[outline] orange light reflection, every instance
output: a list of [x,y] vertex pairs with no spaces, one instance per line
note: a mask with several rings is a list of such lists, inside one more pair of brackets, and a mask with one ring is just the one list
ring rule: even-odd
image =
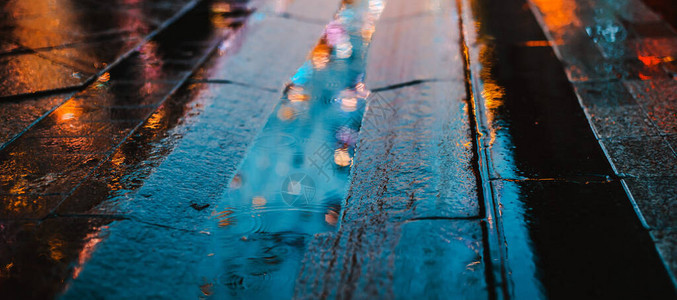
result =
[[577,5],[575,1],[565,0],[531,0],[532,3],[536,5],[541,12],[549,30],[558,38],[563,36],[568,28],[572,27],[579,27],[583,25],[577,14]]

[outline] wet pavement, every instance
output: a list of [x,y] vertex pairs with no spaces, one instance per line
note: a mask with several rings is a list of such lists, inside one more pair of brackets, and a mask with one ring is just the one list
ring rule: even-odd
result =
[[471,298],[675,298],[673,214],[675,161],[671,121],[675,105],[661,97],[674,94],[672,75],[674,29],[639,1],[500,1],[310,0],[109,2],[63,1],[31,4],[13,0],[3,5],[2,65],[0,153],[0,291],[15,299],[52,298]]
[[[618,178],[629,196],[644,228],[648,229],[653,240],[671,275],[674,285],[677,272],[677,258],[674,240],[674,229],[677,223],[674,181],[677,174],[677,145],[675,141],[677,113],[675,106],[675,93],[677,86],[675,63],[677,52],[677,33],[675,22],[676,7],[669,1],[646,1],[654,10],[643,2],[634,0],[592,3],[585,1],[563,1],[559,3],[533,0],[530,4],[558,57],[563,61],[568,79],[574,85],[576,94],[596,137],[612,166],[614,175]],[[563,23],[564,17],[572,19]]]
[[[516,298],[572,298],[641,297],[658,298],[675,293],[664,267],[624,192],[621,181],[615,176],[589,127],[561,65],[524,1],[508,1],[499,6],[477,1],[468,4],[464,21],[478,16],[485,21],[479,27],[465,26],[473,93],[477,105],[478,127],[483,134],[480,140],[488,175],[484,185],[491,189],[496,215],[500,215],[500,238],[505,242],[505,267],[510,275],[505,288]],[[514,19],[523,20],[519,27],[505,26]]]
[[0,86],[0,98],[14,98],[53,91],[70,90],[84,87],[112,66],[170,23],[172,19],[195,5],[195,1],[167,1],[156,3],[113,1],[103,4],[96,1],[83,0],[79,1],[8,1],[3,4],[3,20],[0,26],[2,34],[2,64],[1,76],[13,80],[4,80]]

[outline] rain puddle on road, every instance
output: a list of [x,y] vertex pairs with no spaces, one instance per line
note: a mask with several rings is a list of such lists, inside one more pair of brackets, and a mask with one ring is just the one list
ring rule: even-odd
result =
[[321,38],[311,52],[307,61],[298,70],[284,90],[281,100],[270,116],[264,128],[249,150],[247,155],[215,210],[213,227],[211,231],[214,243],[211,247],[209,257],[201,269],[205,271],[205,294],[239,298],[260,297],[291,298],[301,258],[308,242],[313,234],[335,230],[338,225],[341,208],[346,193],[355,145],[369,91],[364,84],[366,54],[375,23],[383,8],[382,0],[349,1],[345,0],[332,22],[327,25]]

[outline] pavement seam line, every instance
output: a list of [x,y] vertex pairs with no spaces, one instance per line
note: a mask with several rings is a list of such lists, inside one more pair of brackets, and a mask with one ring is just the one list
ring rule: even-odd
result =
[[281,91],[270,88],[255,85],[239,82],[226,79],[198,79],[196,80],[189,80],[189,83],[193,83],[216,84],[229,84],[258,89],[264,91],[266,91],[276,93],[280,92]]
[[0,152],[4,150],[8,146],[11,144],[28,131],[34,126],[38,123],[44,119],[72,98],[75,94],[73,91],[71,94],[65,97],[63,101],[57,105],[56,105],[35,120],[31,123],[25,128],[21,131],[12,137],[6,142],[0,145]]
[[416,79],[408,81],[398,83],[385,86],[371,89],[371,92],[375,92],[374,93],[392,90],[417,85],[434,82],[443,82],[448,81],[450,80],[438,79],[433,78],[431,79]]
[[[489,159],[482,142],[486,128],[483,121],[479,120],[480,109],[478,102],[477,95],[482,95],[474,90],[477,86],[472,70],[467,38],[465,34],[466,26],[464,16],[464,11],[469,8],[465,6],[465,0],[456,0],[460,35],[459,41],[464,70],[466,93],[466,100],[468,107],[469,121],[473,137],[472,141],[473,155],[473,171],[476,177],[478,198],[480,202],[480,213],[485,217],[482,223],[483,235],[486,242],[484,260],[487,267],[486,277],[490,299],[510,299],[507,276],[507,264],[505,242],[502,236],[502,226],[498,209],[493,193],[492,185],[489,179]],[[497,263],[492,260],[497,259]]]
[[317,25],[321,25],[323,26],[327,24],[326,21],[323,21],[318,19],[308,18],[285,12],[283,13],[279,13],[271,15],[279,18],[293,20],[305,23],[313,24]]

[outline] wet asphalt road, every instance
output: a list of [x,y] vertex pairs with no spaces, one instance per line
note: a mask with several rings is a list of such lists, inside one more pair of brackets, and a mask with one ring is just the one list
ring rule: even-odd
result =
[[[548,3],[541,1],[319,1],[213,1],[103,4],[63,0],[59,9],[41,11],[25,3],[10,1],[4,6],[3,73],[1,93],[3,123],[0,153],[0,196],[4,204],[0,224],[0,289],[11,298],[397,298],[669,298],[676,294],[670,271],[670,239],[656,237],[657,231],[670,237],[672,219],[641,203],[630,182],[647,182],[646,177],[628,178],[618,173],[617,158],[599,140],[600,127],[578,100],[585,82],[572,86],[573,67],[558,41],[558,19],[548,19]],[[573,1],[553,1],[550,5],[568,3],[584,16],[586,5]],[[659,155],[650,163],[677,166]],[[53,27],[37,27],[46,20],[59,20]]]

